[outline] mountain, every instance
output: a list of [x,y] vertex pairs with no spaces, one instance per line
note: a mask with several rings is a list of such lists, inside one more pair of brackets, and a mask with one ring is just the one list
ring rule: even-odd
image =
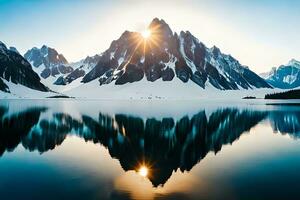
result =
[[6,45],[1,42],[0,43],[0,90],[1,90],[8,93],[11,92],[10,89],[10,85],[15,84],[13,85],[19,84],[35,90],[44,91],[48,91],[48,88],[41,83],[40,81],[40,77],[33,71],[31,66],[29,62],[25,59],[18,53],[17,53],[16,49],[11,50],[6,47]]
[[69,73],[73,71],[73,67],[67,66],[68,62],[65,57],[61,54],[58,53],[55,49],[48,47],[44,45],[39,49],[35,47],[27,51],[24,55],[25,58],[31,63],[34,68],[34,69],[42,78],[46,79],[51,76],[56,77],[57,75]]
[[264,78],[268,83],[274,87],[284,89],[290,89],[295,88],[300,86],[300,62],[294,59],[292,59],[292,60],[287,63],[289,64],[279,66],[278,68],[274,67],[272,68],[270,72],[268,72],[260,74],[260,76]]
[[95,56],[88,56],[84,59],[80,60],[79,62],[71,63],[70,64],[75,70],[68,74],[60,76],[54,83],[56,85],[65,85],[69,84],[75,80],[79,79],[83,77],[94,68],[97,63],[98,63],[100,56],[96,54]]
[[181,31],[180,34],[173,33],[168,24],[163,20],[155,18],[151,23],[148,28],[151,33],[150,38],[144,38],[141,33],[125,31],[120,38],[112,42],[109,48],[101,55],[97,64],[90,72],[83,77],[82,82],[88,83],[94,80],[98,80],[100,85],[110,84],[121,85],[128,83],[138,82],[144,79],[149,82],[154,82],[160,79],[165,82],[172,82],[177,78],[183,83],[192,82],[201,88],[213,87],[222,90],[232,90],[262,88],[272,88],[269,84],[247,67],[242,65],[234,58],[230,55],[223,54],[217,47],[208,48],[188,31],[185,32]]
[[44,45],[40,48],[34,47],[26,52],[24,56],[34,67],[33,69],[41,76],[42,82],[50,88],[57,91],[62,88],[58,86],[63,86],[69,84],[75,80],[81,78],[95,66],[97,61],[98,55],[97,55],[83,59],[81,61],[73,63],[69,63],[63,55],[59,53],[53,48]]

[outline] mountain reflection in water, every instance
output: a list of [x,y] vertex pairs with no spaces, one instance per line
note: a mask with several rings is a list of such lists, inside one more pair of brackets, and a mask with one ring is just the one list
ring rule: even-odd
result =
[[181,172],[189,171],[198,163],[210,152],[216,153],[220,151],[223,145],[230,144],[239,139],[241,135],[249,130],[263,120],[269,120],[274,131],[290,135],[294,138],[298,138],[300,129],[300,112],[296,111],[264,111],[232,108],[220,109],[215,110],[208,116],[204,109],[191,117],[185,116],[177,120],[171,117],[158,119],[154,118],[144,118],[123,114],[116,114],[111,116],[100,112],[97,119],[84,114],[79,117],[74,117],[64,112],[52,113],[50,117],[41,117],[42,114],[48,112],[48,107],[35,107],[13,114],[8,114],[9,107],[4,106],[0,106],[0,155],[13,151],[20,143],[26,149],[30,151],[37,151],[41,153],[51,150],[62,144],[68,135],[75,135],[87,141],[102,145],[108,149],[111,157],[119,160],[120,164],[125,171],[132,170],[139,171],[142,166],[147,166],[147,172],[145,175],[151,182],[154,187],[165,184],[171,176],[173,172],[179,169]]

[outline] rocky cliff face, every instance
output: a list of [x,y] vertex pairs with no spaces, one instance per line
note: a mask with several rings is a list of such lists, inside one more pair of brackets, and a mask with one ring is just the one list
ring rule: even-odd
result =
[[78,62],[72,63],[70,64],[75,70],[68,74],[63,75],[58,78],[54,83],[56,85],[65,85],[69,84],[75,80],[80,79],[81,79],[89,72],[93,69],[98,62],[100,57],[99,55],[94,55],[96,56],[89,56],[82,60]]
[[46,68],[49,68],[56,65],[61,65],[66,64],[68,63],[64,56],[63,55],[58,53],[56,50],[45,45],[43,45],[40,49],[35,47],[30,50],[27,51],[24,56],[29,62],[32,62],[34,67],[38,67],[42,65],[43,63]]
[[48,88],[43,85],[40,81],[40,77],[33,71],[31,66],[29,62],[25,59],[18,53],[16,51],[7,49],[7,48],[1,41],[0,43],[0,90],[7,92],[9,92],[9,87],[5,84],[3,80],[17,84],[19,84],[23,85],[32,89],[43,91],[48,91]]
[[105,84],[114,84],[118,85],[140,81],[144,78],[151,82],[161,79],[164,81],[172,81],[175,77],[184,82],[192,81],[200,87],[205,88],[209,85],[222,90],[229,90],[259,88],[272,88],[269,84],[253,72],[247,67],[243,66],[235,59],[232,56],[223,54],[217,47],[208,48],[196,38],[188,31],[178,34],[173,32],[165,21],[155,18],[148,27],[151,34],[149,38],[144,38],[141,33],[125,31],[118,40],[112,42],[110,48],[101,55],[98,63],[89,73],[85,75],[82,81],[85,83],[98,79],[100,85]]
[[35,71],[39,73],[39,74],[42,78],[46,79],[51,76],[54,77],[58,76],[62,74],[67,74],[72,72],[73,68],[72,67],[68,65],[68,61],[66,59],[63,55],[58,53],[55,49],[43,45],[40,49],[39,49],[35,47],[30,50],[27,51],[24,56],[33,66]]

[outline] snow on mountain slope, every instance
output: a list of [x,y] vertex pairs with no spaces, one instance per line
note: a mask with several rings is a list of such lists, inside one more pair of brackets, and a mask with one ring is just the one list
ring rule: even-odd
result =
[[16,84],[12,82],[7,81],[0,78],[8,87],[9,89],[9,93],[1,91],[0,92],[0,99],[41,99],[52,96],[58,95],[57,93],[51,92],[45,92],[32,89],[20,84]]
[[272,69],[270,72],[268,72],[260,74],[260,76],[264,78],[269,84],[277,88],[286,89],[292,89],[300,86],[300,62],[294,59],[292,59],[292,60],[287,63],[289,64],[279,66],[278,68],[274,67]]
[[80,99],[124,100],[201,100],[199,99],[206,100],[220,99],[227,100],[240,100],[246,96],[254,96],[258,98],[264,98],[265,94],[277,92],[282,91],[268,88],[255,89],[251,90],[219,90],[209,83],[205,84],[205,89],[201,88],[197,85],[190,81],[186,83],[183,82],[179,79],[175,79],[171,81],[166,82],[161,79],[154,82],[146,81],[148,80],[144,77],[141,81],[137,82],[129,83],[121,85],[109,84],[105,84],[100,87],[98,80],[94,80],[87,83],[81,85],[75,88],[64,92],[64,94]]
[[247,67],[242,65],[235,59],[232,56],[223,54],[217,47],[208,48],[196,38],[188,31],[178,34],[173,32],[165,21],[155,18],[148,27],[151,32],[150,38],[144,38],[140,33],[125,31],[118,40],[112,41],[110,48],[100,55],[99,62],[89,73],[84,76],[83,81],[85,84],[94,80],[99,80],[99,87],[103,87],[108,84],[117,85],[121,85],[129,83],[139,82],[144,85],[144,79],[150,82],[154,82],[162,80],[164,84],[178,79],[183,83],[192,83],[200,89],[206,89],[206,85],[209,85],[220,90],[233,90],[263,88],[271,88],[271,86]]

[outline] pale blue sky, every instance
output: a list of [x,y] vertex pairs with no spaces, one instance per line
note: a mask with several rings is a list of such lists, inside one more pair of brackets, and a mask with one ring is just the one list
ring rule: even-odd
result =
[[154,17],[163,18],[174,31],[188,30],[201,41],[209,47],[216,45],[225,53],[230,54],[255,71],[260,72],[268,71],[271,67],[286,63],[293,58],[300,60],[300,0],[287,0],[283,1],[275,0],[208,0],[164,1],[160,0],[144,1],[132,0],[124,1],[76,0],[0,0],[0,40],[9,46],[15,46],[22,54],[34,46],[40,47],[44,44],[55,48],[64,55],[70,61],[77,61],[87,56],[102,52],[108,48],[112,40],[117,39],[124,30],[143,31]]

